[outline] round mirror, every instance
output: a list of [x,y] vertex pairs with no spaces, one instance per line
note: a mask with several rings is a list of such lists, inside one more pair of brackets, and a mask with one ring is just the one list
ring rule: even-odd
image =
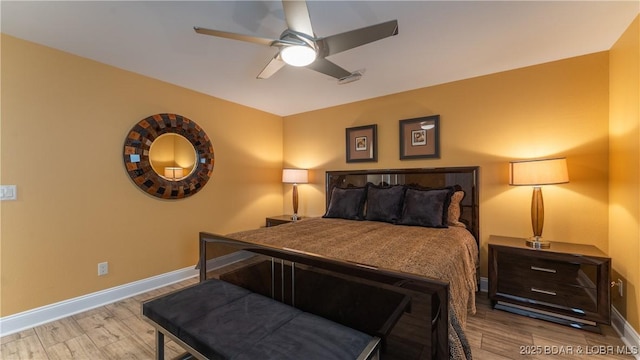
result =
[[165,133],[154,140],[149,149],[149,159],[153,170],[159,175],[170,181],[176,181],[184,179],[191,174],[196,167],[197,161],[197,154],[192,144],[183,136],[173,133]]
[[213,147],[206,133],[193,121],[177,114],[158,114],[143,119],[131,129],[125,141],[123,157],[126,169],[130,177],[136,185],[144,191],[154,196],[167,199],[179,199],[192,195],[201,190],[210,178],[214,165],[214,156]]

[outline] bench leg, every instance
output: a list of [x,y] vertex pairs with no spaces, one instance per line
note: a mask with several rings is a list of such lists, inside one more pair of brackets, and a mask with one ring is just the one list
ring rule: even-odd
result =
[[380,343],[381,345],[380,338],[374,337],[360,354],[356,360],[381,360],[380,353]]
[[380,357],[380,352],[381,351],[377,350],[375,352],[371,354],[370,360],[381,360]]
[[158,330],[156,330],[156,360],[164,360],[164,334]]

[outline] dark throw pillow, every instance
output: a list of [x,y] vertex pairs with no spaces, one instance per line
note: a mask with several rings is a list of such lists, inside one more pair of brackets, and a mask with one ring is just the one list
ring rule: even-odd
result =
[[325,218],[339,218],[351,220],[363,220],[363,210],[366,197],[366,187],[354,188],[341,188],[335,187],[332,192],[329,205],[326,214],[322,216]]
[[396,186],[385,187],[368,184],[367,189],[367,199],[365,220],[386,222],[395,224],[400,218],[402,214],[404,195],[405,197],[405,187],[400,185]]
[[438,228],[448,228],[448,209],[454,189],[453,188],[435,189],[416,189],[410,188],[406,190],[405,195],[402,216],[398,224]]

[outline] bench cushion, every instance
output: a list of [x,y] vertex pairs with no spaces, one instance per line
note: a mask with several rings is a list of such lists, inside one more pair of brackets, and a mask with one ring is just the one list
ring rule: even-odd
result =
[[249,290],[221,281],[207,282],[157,298],[143,304],[143,314],[151,320],[174,335],[179,335],[182,325],[200,317],[214,309],[234,301],[251,293]]
[[200,316],[200,317],[182,325],[182,331],[180,338],[188,344],[194,344],[194,348],[207,357],[221,356],[226,359],[232,359],[259,342],[268,335],[276,331],[283,325],[295,317],[300,311],[278,302],[257,294],[249,294],[243,297]]
[[325,319],[308,313],[301,313],[283,326],[238,356],[233,359],[240,360],[254,360],[258,359],[271,360],[326,360],[330,359],[337,360],[341,359],[348,360],[356,359],[368,344],[372,337],[360,332]]
[[144,303],[142,312],[145,316],[206,357],[216,359],[242,359],[246,360],[289,359],[355,359],[373,338],[368,335],[309,313],[305,313],[295,308],[223,281],[212,279],[196,285]]

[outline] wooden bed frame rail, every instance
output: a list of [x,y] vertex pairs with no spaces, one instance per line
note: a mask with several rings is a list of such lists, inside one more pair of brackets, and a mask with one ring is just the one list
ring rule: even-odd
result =
[[[448,337],[449,321],[448,283],[437,280],[324,257],[294,250],[250,243],[201,231],[199,240],[200,250],[200,282],[216,277],[259,293],[261,288],[269,296],[277,300],[369,334],[383,337],[383,351],[388,351],[390,358],[395,358],[392,353],[406,354],[407,350],[416,354],[416,349],[406,350],[403,346],[419,346],[419,359],[449,359]],[[388,310],[382,324],[371,325],[372,312],[386,306]],[[414,344],[403,339],[403,335],[414,332],[417,321],[420,325],[420,344]],[[296,280],[305,273],[313,275],[313,286],[304,287],[304,281]],[[379,300],[368,308],[361,301],[374,296]],[[348,307],[348,311],[337,306]],[[354,311],[363,313],[353,315]],[[323,283],[327,286],[323,292]],[[308,290],[314,294],[305,294]],[[409,330],[403,329],[404,324]]]

